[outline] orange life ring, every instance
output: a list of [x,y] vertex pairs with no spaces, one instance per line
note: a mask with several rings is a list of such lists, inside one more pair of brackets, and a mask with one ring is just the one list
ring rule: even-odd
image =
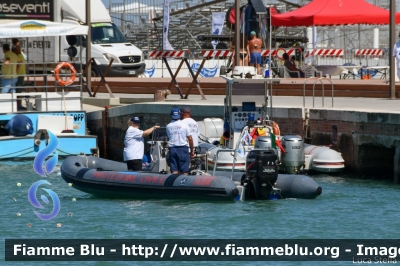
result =
[[[61,62],[63,63],[58,64],[54,70],[55,79],[58,84],[62,86],[67,86],[71,85],[74,81],[76,77],[76,71],[74,67],[70,63],[66,62]],[[69,79],[67,80],[62,80],[60,76],[60,70],[63,68],[67,68],[70,70],[71,74]]]
[[280,131],[279,127],[277,123],[273,121],[272,123],[273,127],[273,134],[276,135],[280,135]]

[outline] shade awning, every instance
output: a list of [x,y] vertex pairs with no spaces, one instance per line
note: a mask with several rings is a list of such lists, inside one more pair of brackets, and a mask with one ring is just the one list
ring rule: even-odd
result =
[[88,27],[83,25],[75,24],[62,23],[46,21],[34,20],[0,20],[0,38],[13,38],[36,37],[56,36],[75,35],[88,35]]
[[[387,10],[376,6],[369,3],[364,0],[314,0],[298,9],[281,14],[272,14],[272,26],[287,26],[291,27],[296,26],[322,26],[345,25],[363,24],[376,25],[380,25],[389,24],[390,20],[390,12]],[[400,13],[396,13],[396,24],[400,23]]]

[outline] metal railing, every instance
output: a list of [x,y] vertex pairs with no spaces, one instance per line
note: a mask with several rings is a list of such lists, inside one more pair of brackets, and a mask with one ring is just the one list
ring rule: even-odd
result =
[[[1,95],[11,94],[11,97],[0,97],[0,102],[4,110],[8,110],[12,112],[27,111],[51,111],[48,106],[57,101],[65,102],[61,105],[60,104],[57,111],[66,111],[65,101],[72,100],[80,100],[79,109],[82,110],[82,73],[76,73],[76,79],[78,79],[78,83],[73,84],[70,86],[59,86],[55,80],[50,80],[48,79],[54,75],[44,74],[25,75],[35,80],[32,83],[26,82],[21,86],[11,86],[9,93],[1,93]],[[78,97],[71,96],[65,97],[65,93],[71,92],[73,91],[80,92]],[[59,74],[60,78],[69,78],[70,74],[66,73],[64,74]],[[54,97],[56,94],[49,95],[52,91],[60,95],[60,97]],[[23,100],[27,102],[26,107],[21,106]],[[14,103],[17,103],[17,109],[15,109]],[[49,82],[54,82],[54,85],[50,85]],[[34,103],[28,104],[32,99]],[[6,107],[10,103],[11,108]],[[42,84],[38,85],[41,80]],[[55,109],[53,105],[52,109]]]
[[[214,163],[212,176],[213,175],[214,177],[217,166],[218,158],[220,153],[225,153],[230,152],[228,153],[235,152],[235,149],[222,149],[218,150],[214,156]],[[232,156],[234,157],[233,160],[234,160],[233,163],[232,169],[234,168],[234,164],[236,159],[234,155]],[[232,173],[231,180],[233,175]]]
[[322,79],[326,79],[327,80],[331,83],[332,93],[332,106],[330,107],[334,107],[334,86],[332,82],[329,78],[323,77],[310,77],[305,80],[303,84],[303,108],[305,108],[305,98],[306,94],[305,91],[305,87],[307,82],[312,79],[316,79],[313,85],[313,95],[312,93],[313,101],[313,109],[315,105],[315,86],[318,81],[321,83],[322,87],[322,107],[324,107],[324,84],[322,81]]

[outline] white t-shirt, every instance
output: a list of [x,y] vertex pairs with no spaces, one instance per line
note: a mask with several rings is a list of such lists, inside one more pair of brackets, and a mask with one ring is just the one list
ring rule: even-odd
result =
[[396,58],[397,64],[397,68],[400,68],[400,41],[399,41],[395,43],[393,51],[393,56],[397,57]]
[[186,118],[181,121],[185,123],[190,127],[190,129],[193,140],[194,147],[197,147],[198,145],[198,137],[199,133],[198,126],[197,122],[194,119],[190,118]]
[[123,154],[124,160],[125,161],[138,159],[142,159],[144,154],[144,144],[143,131],[137,128],[130,126],[127,130],[125,135],[124,142],[124,146],[125,146]]
[[185,123],[180,120],[173,120],[167,125],[166,130],[169,140],[169,147],[184,146],[189,146],[187,139],[187,136],[191,136],[191,134],[189,126]]

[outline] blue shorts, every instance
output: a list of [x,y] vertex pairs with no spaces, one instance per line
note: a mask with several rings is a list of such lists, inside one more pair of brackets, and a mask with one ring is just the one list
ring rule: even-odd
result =
[[172,172],[177,171],[182,173],[190,171],[189,170],[190,155],[189,153],[188,146],[182,146],[178,147],[171,147],[170,150],[170,168]]
[[251,54],[250,63],[257,64],[261,64],[261,53],[259,52],[252,52]]

